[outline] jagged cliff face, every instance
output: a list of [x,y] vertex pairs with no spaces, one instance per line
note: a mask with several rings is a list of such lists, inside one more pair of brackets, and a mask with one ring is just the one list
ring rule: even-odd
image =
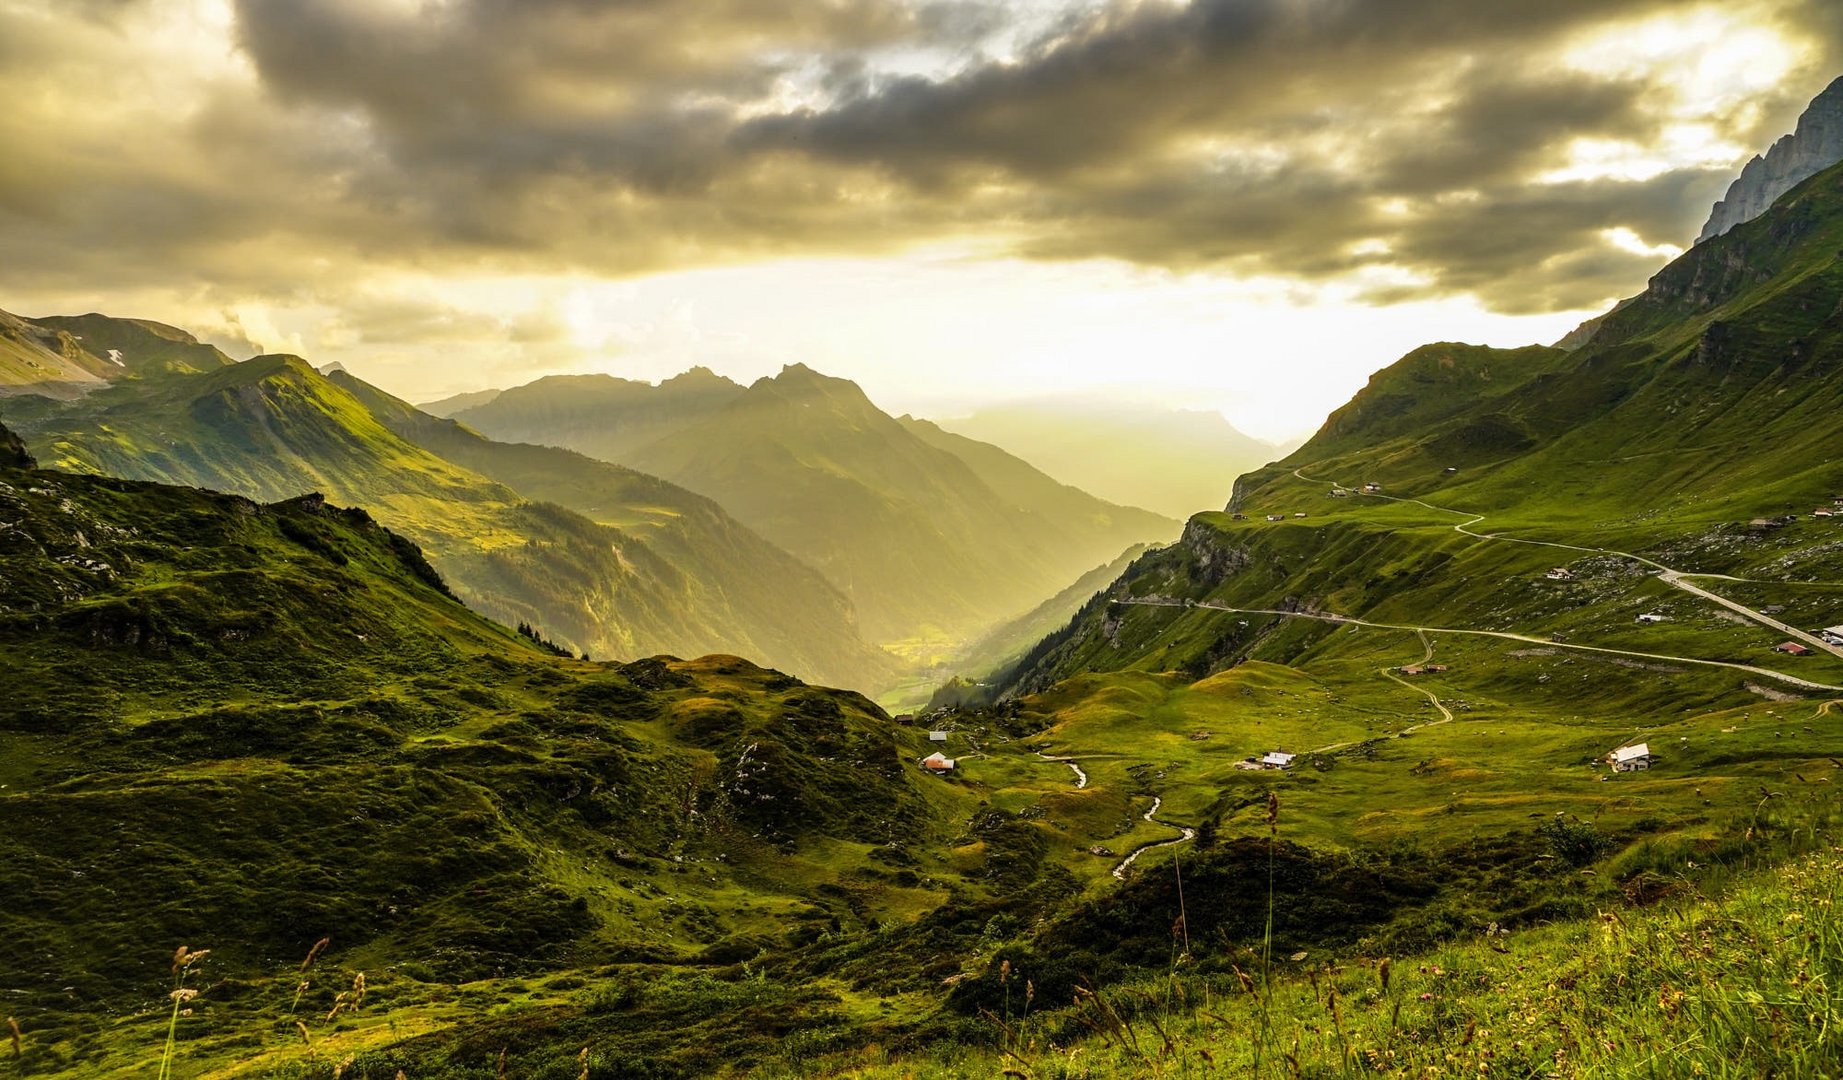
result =
[[1730,188],[1725,198],[1717,203],[1697,242],[1707,241],[1759,216],[1787,191],[1843,159],[1843,78],[1839,78],[1814,100],[1800,120],[1795,133],[1779,140],[1764,157],[1755,156]]

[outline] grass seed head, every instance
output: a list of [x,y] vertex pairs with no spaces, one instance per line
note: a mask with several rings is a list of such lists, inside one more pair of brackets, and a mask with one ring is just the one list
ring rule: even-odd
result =
[[9,1029],[14,1058],[18,1060],[22,1055],[22,1034],[21,1029],[16,1019],[8,1016],[7,1023]]
[[330,936],[324,936],[314,943],[301,966],[301,972],[306,972],[330,943]]
[[303,1044],[311,1047],[311,1040],[308,1028],[303,1021],[296,1020],[295,1025],[303,1041]]
[[1382,988],[1385,993],[1388,989],[1390,980],[1391,964],[1390,958],[1385,957],[1379,962],[1377,970],[1379,979]]
[[1271,829],[1277,826],[1279,807],[1279,800],[1276,792],[1270,791],[1267,796],[1267,801],[1265,821]]

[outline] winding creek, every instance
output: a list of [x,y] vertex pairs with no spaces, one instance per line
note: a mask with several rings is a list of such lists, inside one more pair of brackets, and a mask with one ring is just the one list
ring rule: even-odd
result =
[[1178,845],[1193,840],[1196,834],[1194,829],[1159,821],[1155,817],[1162,805],[1162,797],[1155,796],[1151,808],[1142,816],[1145,821],[1176,830],[1181,834],[1178,838],[1162,841],[1155,841],[1142,845],[1130,853],[1112,872],[1114,878],[1124,880],[1128,870],[1138,857],[1150,851],[1160,848]]

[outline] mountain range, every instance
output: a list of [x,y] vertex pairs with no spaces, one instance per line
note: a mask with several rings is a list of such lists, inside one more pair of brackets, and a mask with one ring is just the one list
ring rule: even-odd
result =
[[455,412],[454,418],[494,438],[538,439],[630,466],[708,496],[768,539],[815,567],[856,605],[868,639],[908,650],[971,637],[1027,610],[1132,544],[1175,536],[1178,523],[1147,511],[1114,505],[1051,478],[1000,448],[948,432],[928,422],[883,413],[851,382],[792,365],[745,388],[699,368],[655,386],[601,375],[545,379]]
[[[744,652],[776,665],[838,683],[875,687],[891,677],[897,662],[861,639],[850,602],[813,570],[742,525],[713,502],[653,477],[563,451],[491,442],[451,422],[424,415],[343,372],[326,377],[297,357],[270,355],[204,369],[166,370],[112,383],[66,404],[18,394],[0,402],[47,466],[203,487],[270,502],[316,491],[337,501],[368,506],[384,521],[419,541],[466,600],[505,623],[529,623],[570,648],[604,656]],[[93,331],[116,323],[92,315]]]
[[[237,362],[155,322],[8,317],[0,442],[0,981],[12,1073],[117,1080],[154,1075],[417,1078],[994,1075],[1829,1075],[1835,1072],[1837,817],[1843,617],[1843,377],[1843,164],[1833,164],[1678,258],[1566,348],[1426,344],[1378,373],[1299,448],[1236,479],[1225,507],[1193,514],[1170,545],[1121,542],[1164,521],[1061,485],[1016,455],[926,421],[882,413],[853,384],[796,366],[746,387],[697,371],[662,385],[550,379],[433,415],[352,376],[277,354]],[[853,600],[876,591],[876,637],[974,625],[1014,607],[977,645],[997,670],[949,685],[920,718],[730,655],[635,657],[647,648],[717,639],[809,669],[883,678],[893,662],[853,630]],[[506,401],[531,441],[502,442],[471,420]]]

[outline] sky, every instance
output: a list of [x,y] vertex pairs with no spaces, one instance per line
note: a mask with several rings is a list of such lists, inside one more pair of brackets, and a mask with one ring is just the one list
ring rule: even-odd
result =
[[0,307],[26,316],[100,311],[182,325],[240,357],[279,350],[333,363],[413,401],[570,371],[658,380],[698,363],[746,381],[796,361],[859,381],[884,408],[946,418],[995,401],[1075,392],[1220,411],[1245,432],[1275,440],[1305,435],[1379,369],[1420,343],[1449,339],[1511,346],[1552,339],[1628,294],[1689,243],[1742,163],[1793,127],[1803,106],[1843,70],[1843,7],[1832,0],[1557,0],[1508,4],[1395,0],[0,0]]

